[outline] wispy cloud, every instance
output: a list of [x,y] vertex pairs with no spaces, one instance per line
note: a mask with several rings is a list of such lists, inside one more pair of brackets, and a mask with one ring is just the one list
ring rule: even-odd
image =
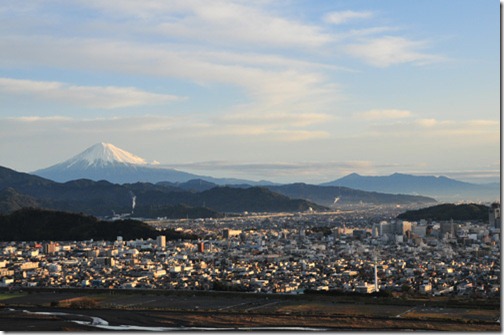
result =
[[347,11],[330,12],[324,16],[324,21],[328,23],[335,24],[342,24],[352,20],[359,19],[365,19],[370,18],[374,16],[373,12],[367,11],[359,11],[345,10]]
[[72,85],[65,83],[27,80],[7,78],[0,78],[0,94],[13,94],[26,96],[61,102],[78,106],[93,108],[112,109],[128,107],[167,103],[183,99],[184,98],[173,95],[151,93],[133,87],[99,86],[84,86]]
[[66,136],[81,134],[113,134],[111,135],[134,133],[138,134],[151,132],[155,133],[164,131],[181,129],[186,131],[189,129],[193,130],[198,129],[199,125],[194,119],[187,117],[151,116],[147,115],[145,116],[115,117],[83,118],[60,116],[46,116],[48,117],[34,116],[9,117],[0,119],[2,125],[1,130],[4,135],[15,132],[16,130],[30,134],[36,131],[39,132],[56,133],[60,133]]
[[353,29],[338,34],[338,37],[350,39],[351,38],[360,38],[373,35],[377,35],[379,34],[402,30],[401,29],[400,27],[388,26],[377,26],[377,27],[354,29]]
[[[288,107],[302,103],[309,105],[335,97],[335,87],[322,72],[309,68],[308,69],[288,67],[288,60],[276,66],[263,66],[259,64],[244,63],[240,61],[244,58],[238,55],[235,60],[230,53],[226,59],[206,58],[204,53],[194,50],[175,47],[171,45],[148,45],[131,42],[113,42],[104,40],[88,39],[77,40],[42,37],[35,41],[28,39],[3,39],[0,43],[1,50],[6,50],[4,57],[14,59],[21,64],[32,64],[36,63],[73,69],[85,69],[95,71],[116,72],[160,78],[177,78],[203,85],[212,84],[230,84],[241,88],[256,104],[286,111]],[[22,56],[14,54],[12,50],[23,50]]]
[[329,132],[323,130],[297,129],[287,126],[275,123],[269,124],[259,124],[255,125],[245,124],[208,124],[198,130],[198,134],[188,135],[186,136],[213,137],[222,137],[243,138],[248,140],[252,140],[256,142],[267,142],[272,144],[278,142],[297,142],[328,138],[331,136]]
[[364,120],[375,120],[394,119],[398,119],[407,118],[412,116],[412,112],[408,110],[390,109],[375,109],[355,114],[356,118]]
[[48,133],[55,132],[66,134],[89,134],[89,135],[106,133],[115,136],[125,136],[129,133],[158,135],[164,138],[198,140],[228,137],[241,138],[252,141],[287,142],[298,142],[331,137],[328,132],[316,129],[303,129],[303,126],[309,122],[303,119],[293,120],[287,115],[288,125],[281,119],[271,119],[269,123],[265,121],[254,124],[248,123],[244,120],[236,120],[226,123],[211,118],[203,119],[190,116],[147,116],[87,118],[75,118],[59,116],[42,117],[33,116],[10,117],[2,119],[1,133],[5,136],[12,135],[18,131],[31,133],[43,131]]
[[[117,0],[107,1],[78,1],[83,11],[92,11],[92,19],[84,19],[77,25],[68,25],[75,36],[65,37],[65,31],[58,34],[39,32],[40,35],[8,36],[0,41],[4,61],[19,66],[47,66],[82,71],[116,73],[160,79],[179,80],[209,88],[224,84],[239,88],[243,96],[221,109],[222,114],[248,114],[248,121],[256,120],[269,114],[272,122],[290,119],[284,126],[298,127],[316,124],[335,110],[334,105],[345,93],[331,72],[350,69],[338,66],[333,62],[307,61],[297,53],[279,52],[281,48],[295,49],[304,53],[322,53],[335,46],[343,35],[352,41],[359,37],[377,35],[396,29],[395,27],[373,27],[333,33],[322,24],[308,23],[274,10],[269,2],[218,1],[209,6],[206,2],[198,0],[191,1],[179,0],[164,2],[148,0],[142,2]],[[178,100],[180,97],[142,91],[136,88],[102,87],[86,87],[65,84],[53,90],[66,94],[36,93],[42,97],[63,101],[67,99],[81,103],[85,106],[112,109]],[[324,18],[327,23],[338,24],[352,20],[372,19],[375,14],[370,11],[343,11],[328,13]],[[278,132],[294,130],[277,128]],[[313,115],[311,119],[299,115]],[[87,96],[94,96],[93,103]],[[311,129],[302,129],[313,134]],[[188,96],[191,100],[199,97]]]
[[397,64],[410,63],[417,65],[423,65],[444,60],[446,59],[439,55],[422,52],[429,44],[425,41],[415,41],[404,37],[394,36],[385,36],[363,41],[359,43],[346,45],[346,50],[349,54],[358,57],[370,65],[382,68]]
[[369,135],[376,136],[401,137],[414,135],[418,138],[427,138],[431,139],[438,138],[449,138],[454,141],[466,141],[468,136],[478,136],[472,138],[471,142],[484,141],[494,141],[498,143],[500,127],[500,122],[496,120],[441,120],[433,118],[423,118],[413,119],[407,120],[399,120],[395,122],[384,124],[373,124],[370,128]]
[[419,119],[415,120],[415,124],[422,127],[428,128],[437,126],[441,123],[439,121],[433,118],[429,118],[425,119]]
[[68,121],[72,118],[61,116],[22,116],[20,117],[7,117],[6,120],[8,120],[18,122],[23,122],[31,123],[38,122],[55,122]]
[[92,7],[119,21],[125,19],[143,24],[137,25],[137,32],[157,33],[162,35],[200,41],[220,45],[251,45],[251,44],[275,48],[294,47],[315,47],[328,43],[332,38],[319,27],[301,22],[272,13],[262,2],[222,1],[213,1],[211,5],[202,0],[175,0],[164,2],[149,0],[140,2],[132,1],[103,1],[82,1],[83,5]]
[[320,113],[302,113],[298,114],[286,113],[270,113],[268,114],[228,114],[222,117],[221,120],[226,123],[236,123],[259,124],[265,124],[269,125],[273,124],[297,127],[302,127],[325,122],[333,118],[332,115]]

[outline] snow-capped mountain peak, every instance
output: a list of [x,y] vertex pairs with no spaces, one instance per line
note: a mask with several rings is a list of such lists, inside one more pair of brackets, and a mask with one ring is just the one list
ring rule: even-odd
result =
[[69,159],[46,168],[37,170],[32,173],[38,176],[58,182],[67,182],[72,180],[85,179],[96,181],[106,181],[120,184],[142,182],[157,183],[162,181],[171,183],[186,182],[193,179],[203,179],[221,185],[255,183],[247,180],[206,177],[161,166],[157,161],[148,162],[144,159],[108,143],[99,143],[90,147],[79,154]]
[[102,142],[88,148],[84,151],[65,162],[63,164],[70,167],[76,164],[80,164],[85,163],[89,166],[101,166],[117,164],[145,165],[149,164],[144,159],[119,148],[109,143]]
[[114,183],[124,183],[147,182],[155,183],[160,181],[179,182],[185,182],[192,179],[201,178],[201,176],[172,169],[160,167],[158,162],[154,161],[151,164],[142,158],[108,143],[99,143],[90,147],[79,154],[67,160],[44,169],[34,171],[33,174],[59,182],[66,182],[71,180],[84,179],[88,179],[96,181],[105,180]]

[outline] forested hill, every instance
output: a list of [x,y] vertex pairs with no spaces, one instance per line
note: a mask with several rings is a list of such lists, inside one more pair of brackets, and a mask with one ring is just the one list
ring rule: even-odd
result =
[[134,220],[101,221],[94,217],[78,214],[57,211],[53,211],[38,209],[22,209],[7,215],[0,216],[0,241],[74,241],[91,240],[89,239],[112,241],[121,236],[126,240],[142,238],[146,239],[151,238],[155,239],[159,235],[165,235],[168,240],[173,239],[192,239],[197,237],[190,236],[171,230],[160,232],[143,222]]
[[220,213],[259,212],[294,212],[310,210],[325,210],[325,207],[305,200],[293,199],[261,187],[240,188],[224,187],[216,187],[200,192],[189,191],[172,185],[141,183],[118,185],[103,180],[98,182],[84,179],[70,181],[65,183],[59,183],[0,167],[0,213],[6,214],[23,207],[33,207],[87,214],[97,216],[107,216],[116,213],[133,213],[137,216],[153,218],[160,217],[176,218],[219,217]]
[[489,206],[477,204],[462,204],[458,205],[452,204],[443,204],[416,210],[410,210],[398,215],[397,219],[416,221],[423,219],[430,219],[439,221],[458,220],[475,220],[488,221]]

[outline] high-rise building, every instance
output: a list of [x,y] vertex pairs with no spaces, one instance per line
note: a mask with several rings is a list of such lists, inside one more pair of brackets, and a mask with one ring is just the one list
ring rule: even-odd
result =
[[492,204],[489,209],[489,226],[495,228],[501,228],[501,224],[500,203],[492,203]]
[[56,246],[54,242],[50,242],[43,245],[43,249],[45,254],[51,254],[55,253],[56,249]]
[[395,233],[397,234],[404,235],[408,232],[406,231],[411,231],[412,227],[412,224],[410,223],[412,222],[399,220],[395,222]]
[[385,234],[398,235],[406,235],[408,231],[412,231],[412,223],[408,221],[396,220],[398,221],[393,221],[389,222],[385,221],[381,221],[379,224],[379,235],[382,236]]
[[159,248],[165,248],[166,246],[166,236],[162,235],[158,235],[156,239],[156,243]]
[[385,221],[381,221],[379,224],[379,235],[382,236],[385,234],[393,234],[394,232],[394,224],[390,222]]
[[446,235],[444,234],[449,234],[450,237],[454,237],[455,235],[455,229],[454,225],[453,220],[449,220],[451,221],[441,222],[440,225],[440,237],[444,237]]

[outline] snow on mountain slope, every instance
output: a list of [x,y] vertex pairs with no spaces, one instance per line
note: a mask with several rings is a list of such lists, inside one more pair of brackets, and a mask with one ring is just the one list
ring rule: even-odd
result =
[[69,168],[74,165],[78,164],[82,164],[82,162],[86,162],[88,166],[104,166],[117,163],[139,165],[147,165],[147,163],[144,159],[119,148],[111,144],[101,142],[87,149],[81,153],[62,163],[62,164]]
[[155,183],[163,181],[175,183],[182,183],[194,179],[202,179],[219,185],[236,184],[259,184],[259,182],[230,178],[215,178],[207,176],[202,176],[159,166],[159,163],[155,162],[149,163],[144,159],[108,143],[99,143],[90,147],[79,154],[61,163],[42,169],[32,172],[35,175],[58,182],[65,182],[80,179],[88,179],[96,181],[103,180],[119,184],[141,182],[146,182]]
[[92,146],[75,156],[63,162],[44,169],[36,170],[33,174],[58,182],[65,182],[82,178],[96,181],[101,180],[107,180],[114,183],[150,182],[165,181],[186,181],[197,176],[171,169],[161,169],[154,167],[154,164],[150,164],[144,159],[117,147],[111,144],[102,142]]

